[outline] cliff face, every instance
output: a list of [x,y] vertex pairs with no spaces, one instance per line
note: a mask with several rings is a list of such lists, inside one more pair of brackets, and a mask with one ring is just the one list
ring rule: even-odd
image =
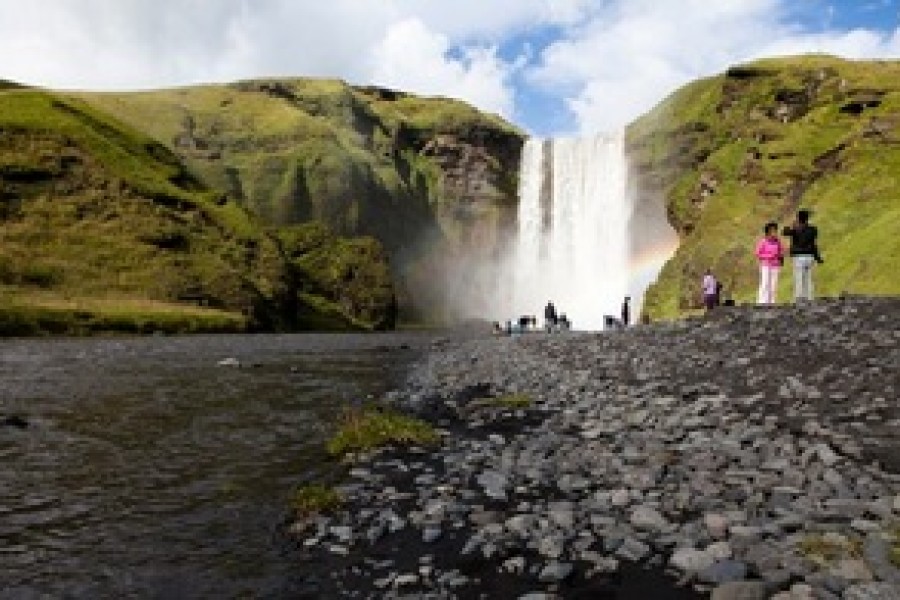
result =
[[507,227],[514,221],[517,169],[523,135],[500,119],[483,114],[460,102],[436,98],[421,98],[399,92],[370,87],[353,87],[335,80],[294,79],[245,81],[230,85],[123,94],[84,94],[85,101],[144,131],[172,149],[202,181],[250,211],[268,225],[278,227],[321,221],[339,235],[371,235],[387,248],[405,307],[417,302],[426,316],[448,316],[438,269],[445,270],[447,261],[463,263],[498,254]]
[[[740,301],[753,301],[758,272],[752,249],[766,221],[790,224],[798,208],[809,208],[820,231],[820,246],[826,262],[816,270],[817,295],[900,293],[900,281],[895,272],[900,256],[900,106],[900,61],[854,62],[821,56],[765,60],[729,69],[725,74],[686,85],[628,128],[629,151],[642,195],[663,199],[681,245],[646,295],[645,310],[652,318],[671,316],[700,307],[699,279],[706,268],[711,268],[725,284],[726,294]],[[791,297],[790,268],[780,280],[779,299]]]

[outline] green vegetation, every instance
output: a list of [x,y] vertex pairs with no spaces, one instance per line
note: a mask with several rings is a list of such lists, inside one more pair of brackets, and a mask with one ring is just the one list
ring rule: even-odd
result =
[[340,495],[333,488],[320,484],[308,484],[298,488],[295,492],[293,497],[292,506],[299,518],[303,519],[307,519],[312,516],[332,512],[338,508],[342,502]]
[[891,533],[893,540],[889,552],[889,559],[895,567],[900,568],[900,522],[892,528]]
[[[319,237],[319,247],[343,250],[333,259],[342,261],[342,275],[357,283],[353,293],[340,295],[336,289],[345,281],[324,281],[300,267],[306,256],[286,256],[278,236],[265,231],[245,208],[199,178],[169,148],[79,98],[9,85],[0,94],[0,335],[83,334],[105,331],[140,332],[158,331],[173,332],[318,329],[367,329],[392,326],[387,315],[393,292],[384,254],[373,240],[340,240],[325,229]],[[357,289],[371,283],[373,277],[380,283],[368,297]],[[385,307],[376,306],[386,296]]]
[[[143,131],[175,153],[201,182],[247,210],[266,225],[277,228],[313,222],[324,223],[335,235],[377,238],[390,258],[392,283],[403,292],[397,300],[407,309],[415,302],[420,310],[416,318],[437,318],[447,297],[435,284],[434,273],[453,252],[481,250],[489,256],[500,237],[503,224],[510,222],[515,209],[518,160],[524,134],[496,116],[484,114],[459,101],[443,98],[423,98],[375,87],[354,87],[333,79],[277,79],[134,93],[76,94],[76,98]],[[381,314],[366,317],[370,304],[386,297],[380,290],[367,299],[358,290],[337,298],[328,273],[315,274],[315,288],[329,291],[323,296],[333,306],[358,305],[363,313],[354,315],[380,329],[386,321]],[[337,249],[345,257],[356,253],[355,264],[370,263],[375,251],[363,242]],[[311,255],[302,267],[307,274],[319,267]],[[324,267],[331,272],[337,261]]]
[[304,283],[305,292],[301,294],[301,302],[316,305],[317,311],[301,311],[301,314],[330,315],[342,315],[347,325],[328,329],[393,329],[396,323],[396,303],[387,258],[380,244],[374,238],[337,238],[321,223],[315,222],[281,228],[277,233],[283,250],[296,274]]
[[849,538],[839,534],[826,533],[822,534],[811,534],[804,537],[800,542],[798,547],[802,554],[814,562],[825,565],[833,563],[841,558],[858,558],[862,556],[862,540],[857,537]]
[[[757,277],[753,247],[764,222],[773,220],[787,226],[799,207],[811,209],[820,233],[820,245],[825,262],[815,273],[816,295],[837,295],[843,293],[900,294],[900,281],[893,272],[900,257],[900,81],[900,61],[856,62],[821,56],[763,60],[733,68],[721,76],[701,80],[684,87],[628,128],[629,151],[644,192],[665,198],[670,219],[680,234],[681,245],[646,295],[645,309],[654,320],[684,314],[699,306],[697,287],[702,271],[711,267],[723,280],[727,293],[740,302],[754,300]],[[791,266],[786,267],[781,278],[778,297],[785,300],[791,297]]]
[[352,453],[365,452],[384,446],[393,444],[408,445],[432,445],[438,443],[439,435],[433,427],[424,421],[388,410],[382,410],[374,408],[366,408],[357,410],[348,410],[343,416],[337,432],[328,442],[326,447],[329,454],[337,457]]

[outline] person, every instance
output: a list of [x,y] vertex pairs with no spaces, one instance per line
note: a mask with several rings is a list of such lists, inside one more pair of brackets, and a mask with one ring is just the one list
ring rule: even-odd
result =
[[530,322],[530,317],[523,315],[520,316],[518,321],[520,330],[523,333],[527,332],[529,328]]
[[547,332],[551,332],[556,327],[558,319],[556,309],[552,302],[553,301],[549,301],[545,308],[544,315],[545,313],[545,327]]
[[813,261],[820,264],[824,262],[820,256],[817,244],[817,228],[809,223],[810,212],[806,210],[798,210],[795,223],[783,229],[783,234],[790,237],[790,246],[789,253],[793,260],[794,278],[794,300],[813,300],[813,290],[812,273]]
[[704,305],[707,311],[711,310],[717,305],[719,285],[715,277],[710,269],[707,269],[701,281],[701,287]]
[[560,315],[559,320],[561,330],[566,331],[570,330],[571,324],[566,315],[564,313]]
[[502,335],[505,333],[504,330],[498,321],[494,321],[493,324],[492,331],[493,335],[497,336],[498,335]]
[[777,223],[769,222],[764,227],[764,237],[759,240],[756,247],[755,253],[760,265],[760,283],[758,293],[758,304],[775,304],[779,272],[783,262],[783,247],[777,233],[778,229]]
[[621,310],[621,322],[623,328],[627,328],[630,323],[630,297],[626,296],[624,299]]

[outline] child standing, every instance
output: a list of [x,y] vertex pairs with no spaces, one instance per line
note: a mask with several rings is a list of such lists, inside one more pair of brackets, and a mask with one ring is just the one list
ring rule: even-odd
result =
[[769,222],[764,226],[764,236],[757,244],[755,253],[759,261],[760,269],[760,282],[758,294],[758,304],[774,304],[775,302],[779,271],[783,263],[784,252],[782,244],[777,233],[777,223]]
[[718,298],[719,284],[709,268],[707,269],[701,281],[701,288],[704,305],[707,311],[712,310],[718,303]]

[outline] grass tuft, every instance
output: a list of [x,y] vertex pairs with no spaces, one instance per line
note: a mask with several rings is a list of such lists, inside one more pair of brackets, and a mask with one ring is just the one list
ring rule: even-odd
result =
[[394,444],[405,445],[433,445],[439,441],[439,435],[431,425],[421,420],[388,410],[381,410],[373,408],[348,409],[342,417],[338,431],[327,443],[326,450],[333,456],[341,456],[352,453],[369,451],[381,447]]
[[293,497],[292,506],[301,520],[316,515],[332,512],[338,508],[342,503],[342,499],[336,490],[330,487],[320,484],[308,484],[300,487],[296,490]]

